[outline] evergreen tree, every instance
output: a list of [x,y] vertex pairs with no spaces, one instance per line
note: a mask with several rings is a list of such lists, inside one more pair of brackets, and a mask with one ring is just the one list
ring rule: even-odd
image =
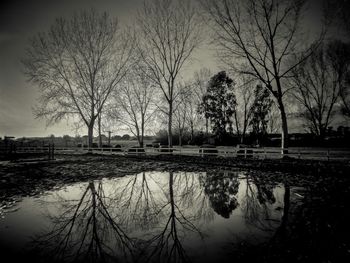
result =
[[228,133],[232,133],[233,130],[232,125],[232,117],[235,111],[236,105],[236,98],[234,94],[234,83],[232,79],[227,75],[225,71],[221,71],[215,75],[210,79],[206,94],[203,96],[202,101],[199,108],[200,113],[204,114],[205,118],[209,119],[212,126],[212,130],[219,142],[222,142]]

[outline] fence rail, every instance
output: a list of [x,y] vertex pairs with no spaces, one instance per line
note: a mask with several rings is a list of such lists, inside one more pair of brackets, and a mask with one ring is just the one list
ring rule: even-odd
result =
[[46,146],[31,147],[29,146],[17,146],[14,144],[10,144],[12,145],[0,146],[0,156],[4,159],[9,159],[9,160],[21,158],[36,157],[40,156],[50,160],[54,159],[55,152],[55,148],[54,144],[50,144]]
[[[335,149],[299,148],[291,148],[285,149],[268,147],[264,148],[251,148],[223,147],[211,148],[189,147],[178,147],[176,146],[172,148],[158,148],[148,147],[138,148],[134,147],[116,148],[95,148],[61,147],[56,147],[54,151],[62,153],[87,152],[87,151],[106,154],[125,155],[176,155],[199,156],[210,156],[233,157],[239,158],[274,159],[280,158],[283,156],[287,156],[299,159],[335,160],[350,160],[350,149]],[[288,153],[281,154],[283,150],[288,150]]]
[[300,148],[288,148],[288,153],[281,154],[283,149],[279,148],[265,147],[267,148],[249,148],[227,147],[219,146],[215,148],[185,147],[180,147],[176,146],[172,148],[160,147],[161,148],[151,147],[147,147],[139,148],[135,147],[115,148],[108,147],[100,148],[63,147],[56,147],[52,144],[46,146],[30,147],[22,147],[16,146],[6,147],[0,146],[0,154],[16,159],[16,156],[25,155],[40,155],[47,156],[48,159],[54,159],[55,152],[58,153],[71,153],[96,152],[104,154],[127,155],[174,155],[197,156],[217,156],[226,157],[264,159],[275,159],[287,156],[299,159],[332,160],[350,160],[350,149],[334,149]]

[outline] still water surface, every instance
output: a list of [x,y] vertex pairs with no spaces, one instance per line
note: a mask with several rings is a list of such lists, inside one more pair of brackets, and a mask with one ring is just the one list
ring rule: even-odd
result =
[[12,212],[7,212],[0,222],[0,238],[1,246],[10,257],[21,256],[27,259],[32,258],[44,262],[200,262],[228,261],[238,244],[255,244],[269,241],[283,224],[283,215],[286,211],[286,196],[290,200],[290,188],[281,184],[267,185],[263,184],[245,172],[235,172],[224,171],[216,173],[192,172],[147,172],[118,178],[106,179],[68,185],[56,190],[46,192],[40,196],[23,198]]

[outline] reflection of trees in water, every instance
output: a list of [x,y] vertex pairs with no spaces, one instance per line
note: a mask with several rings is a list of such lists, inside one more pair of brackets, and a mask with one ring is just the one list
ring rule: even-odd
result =
[[284,202],[283,213],[281,220],[281,223],[279,227],[275,233],[273,240],[279,239],[283,240],[286,238],[287,232],[287,225],[289,216],[290,202],[290,185],[286,184],[284,188],[285,188],[285,191],[283,201]]
[[124,226],[128,227],[132,230],[139,229],[146,230],[151,228],[158,224],[160,219],[164,216],[164,212],[162,208],[166,200],[164,197],[164,190],[153,174],[146,174],[144,171],[143,173],[123,179],[120,184],[115,186],[115,190],[111,196],[114,202],[114,208],[119,210],[119,217]]
[[[167,202],[161,209],[169,211],[165,213],[164,212],[165,218],[162,225],[158,228],[156,232],[152,234],[150,238],[143,242],[143,261],[147,262],[151,261],[154,262],[185,262],[189,261],[188,255],[183,243],[186,239],[188,233],[194,233],[202,238],[202,234],[198,227],[194,223],[203,215],[200,210],[205,202],[205,196],[200,188],[198,174],[181,173],[176,175],[172,172],[169,173],[168,191],[166,194]],[[196,204],[200,204],[199,208]]]
[[257,198],[260,204],[263,204],[267,202],[271,204],[275,203],[276,199],[273,193],[273,189],[275,188],[275,185],[269,184],[262,184],[261,182],[255,181],[253,182],[255,183],[257,190]]
[[206,195],[205,190],[202,185],[206,178],[206,173],[174,173],[174,185],[175,197],[177,206],[181,207],[181,211],[186,211],[186,217],[191,220],[199,223],[205,223],[209,222],[213,220],[214,216],[213,210],[211,208],[209,197]]
[[268,205],[275,203],[276,199],[273,192],[273,186],[267,186],[252,177],[238,178],[237,172],[201,173],[141,173],[137,175],[105,181],[91,182],[83,190],[79,200],[68,200],[63,197],[58,202],[59,206],[57,211],[63,212],[58,216],[52,217],[55,224],[53,230],[38,239],[37,244],[45,251],[49,251],[57,261],[65,261],[110,262],[123,257],[123,261],[162,262],[166,261],[173,262],[188,261],[191,242],[203,238],[201,229],[214,218],[214,211],[223,217],[228,218],[232,212],[238,205],[238,192],[240,184],[247,187],[240,190],[241,206],[247,222],[262,229],[267,229],[266,222],[270,212]]
[[95,185],[94,181],[88,184],[81,197],[77,202],[66,200],[63,205],[65,210],[59,216],[51,217],[54,224],[53,229],[48,233],[37,238],[34,242],[37,248],[45,254],[40,256],[49,257],[51,261],[66,262],[111,262],[120,257],[126,259],[132,255],[133,246],[133,242],[113,218],[109,211],[106,197],[105,196],[101,180]]
[[233,210],[238,206],[238,202],[236,196],[238,192],[239,184],[237,174],[229,172],[220,172],[213,174],[208,172],[204,185],[205,193],[208,195],[211,205],[216,213],[220,215],[225,218],[229,218]]
[[[285,186],[279,186],[276,184],[266,183],[261,180],[255,175],[251,176],[247,175],[245,179],[245,188],[244,195],[242,199],[241,207],[244,214],[245,219],[248,224],[257,228],[264,231],[270,231],[276,229],[276,224],[280,222],[280,220],[282,225],[284,220],[283,218],[287,217],[289,200],[289,187]],[[281,212],[276,211],[281,207],[276,207],[276,202],[275,189],[284,189],[283,209],[283,213],[282,217],[278,217]]]
[[79,200],[68,200],[63,197],[58,198],[56,211],[63,211],[59,216],[50,215],[55,225],[50,232],[39,237],[35,243],[40,250],[47,253],[44,257],[54,257],[56,261],[69,262],[76,261],[99,262],[109,262],[121,257],[130,261],[167,261],[172,262],[187,261],[188,257],[183,243],[189,233],[193,233],[197,236],[203,237],[196,224],[204,217],[213,218],[212,211],[209,207],[209,201],[200,185],[201,175],[194,173],[180,173],[176,174],[172,173],[162,174],[144,173],[111,181],[90,182],[84,189]]

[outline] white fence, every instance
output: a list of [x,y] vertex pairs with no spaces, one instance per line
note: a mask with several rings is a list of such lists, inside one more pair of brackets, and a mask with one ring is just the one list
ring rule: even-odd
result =
[[264,159],[277,159],[283,156],[287,156],[299,159],[331,160],[350,160],[350,149],[338,149],[334,148],[330,149],[320,148],[288,148],[288,153],[283,155],[282,154],[282,148],[265,147],[259,148],[247,148],[225,147],[210,148],[190,147],[178,147],[176,146],[172,148],[155,148],[151,147],[137,148],[133,147],[125,148],[66,148],[56,147],[54,152],[61,153],[78,153],[90,151],[97,153],[117,155],[170,155],[205,156],[217,156],[226,157]]

